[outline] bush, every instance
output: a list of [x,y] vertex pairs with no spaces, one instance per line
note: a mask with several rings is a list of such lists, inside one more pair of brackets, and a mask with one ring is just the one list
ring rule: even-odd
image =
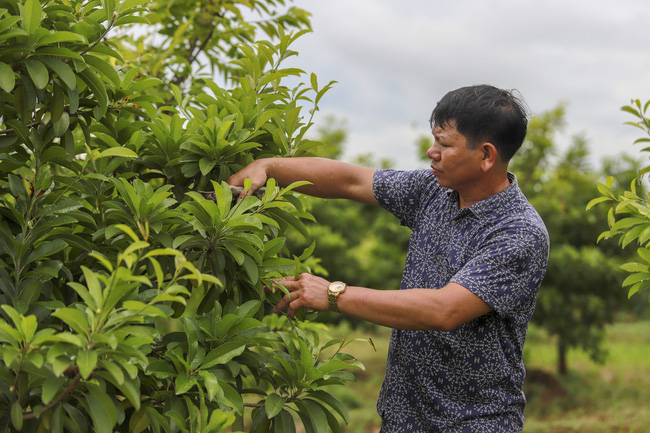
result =
[[[309,25],[306,12],[293,8],[279,15],[283,1],[145,2],[134,0],[66,0],[59,2],[3,0],[0,4],[0,305],[0,427],[3,431],[214,432],[243,429],[245,407],[250,407],[250,431],[291,432],[299,416],[308,432],[339,431],[339,421],[348,419],[344,406],[320,388],[355,379],[346,369],[362,366],[340,350],[322,360],[321,349],[345,344],[338,339],[320,343],[327,330],[318,324],[265,314],[278,295],[264,293],[272,278],[304,271],[311,247],[299,257],[290,256],[284,243],[290,229],[306,235],[303,199],[269,181],[264,195],[234,202],[225,178],[258,157],[304,155],[315,144],[304,139],[320,100],[332,83],[320,88],[313,73],[309,83],[286,87],[286,78],[305,76],[302,70],[282,67],[282,62],[296,53],[289,46]],[[266,16],[257,26],[245,21],[241,6]],[[222,72],[228,85],[221,85],[206,76]],[[268,40],[252,42],[261,31]]]

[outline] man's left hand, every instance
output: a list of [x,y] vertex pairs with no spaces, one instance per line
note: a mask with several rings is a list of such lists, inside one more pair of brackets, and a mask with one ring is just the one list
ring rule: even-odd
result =
[[293,318],[296,311],[300,308],[305,308],[318,311],[329,311],[328,292],[328,287],[330,282],[322,278],[306,273],[301,273],[297,280],[293,277],[287,277],[277,280],[290,292],[290,296],[284,296],[272,310],[276,313],[283,311],[288,305],[287,314]]

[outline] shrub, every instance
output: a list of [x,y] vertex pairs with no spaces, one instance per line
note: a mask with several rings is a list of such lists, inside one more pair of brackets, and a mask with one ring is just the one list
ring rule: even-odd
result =
[[[4,431],[91,431],[216,432],[243,429],[245,408],[250,408],[250,431],[292,432],[299,417],[309,432],[339,431],[339,421],[347,418],[346,408],[321,388],[355,379],[346,369],[361,365],[340,350],[345,344],[337,339],[321,342],[326,330],[319,324],[266,314],[279,294],[265,294],[272,278],[304,271],[310,247],[299,257],[290,256],[284,244],[287,230],[307,234],[302,220],[311,218],[291,186],[280,190],[270,179],[263,195],[234,202],[225,178],[256,157],[304,155],[315,144],[304,139],[320,100],[332,83],[320,88],[314,74],[308,82],[286,87],[287,78],[305,76],[300,69],[283,68],[283,62],[296,53],[289,46],[308,29],[307,13],[293,7],[279,15],[283,1],[174,2],[127,0],[65,0],[60,2],[4,0],[0,3],[0,319],[0,428]],[[241,6],[266,15],[256,26],[245,20]],[[225,75],[225,86],[208,77],[216,71]],[[339,350],[324,358],[322,349],[333,346]],[[254,41],[260,31],[268,40]]]

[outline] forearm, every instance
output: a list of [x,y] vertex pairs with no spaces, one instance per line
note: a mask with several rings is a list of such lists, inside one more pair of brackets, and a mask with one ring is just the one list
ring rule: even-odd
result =
[[[372,178],[375,170],[329,159],[300,157],[301,158],[268,158],[255,161],[229,179],[230,184],[243,184],[244,178],[251,178],[258,182],[264,182],[269,178],[275,179],[278,185],[285,187],[296,181],[307,181],[312,183],[295,189],[299,192],[322,198],[344,198],[376,205],[372,188]],[[261,186],[253,184],[253,189]]]
[[456,285],[449,285],[439,289],[377,290],[359,287],[349,287],[339,298],[339,309],[342,313],[381,325],[397,329],[449,331],[468,321],[487,313],[492,309],[475,295],[463,287]]
[[397,329],[420,330],[444,330],[445,319],[442,306],[436,306],[435,300],[431,300],[430,293],[426,293],[430,289],[390,290],[377,290],[351,286],[339,297],[338,304],[341,313],[377,324]]
[[[439,289],[377,290],[360,287],[348,286],[338,297],[337,303],[339,312],[381,325],[398,329],[450,331],[460,325],[492,311],[491,307],[468,289],[455,283],[450,283]],[[298,278],[288,277],[276,280],[290,292],[274,306],[274,312],[279,312],[287,308],[287,312],[291,318],[299,308],[305,308],[325,311],[329,309],[328,289],[330,282],[314,275],[303,273]]]

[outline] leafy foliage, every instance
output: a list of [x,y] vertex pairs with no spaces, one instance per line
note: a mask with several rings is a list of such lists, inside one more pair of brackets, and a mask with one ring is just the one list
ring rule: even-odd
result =
[[[624,248],[630,245],[638,245],[636,261],[629,261],[620,267],[630,275],[623,281],[623,286],[629,288],[628,296],[631,297],[650,288],[650,195],[644,192],[642,180],[644,175],[650,171],[650,166],[645,166],[639,170],[636,178],[629,182],[629,189],[622,192],[616,191],[616,183],[614,177],[610,176],[604,183],[598,183],[599,196],[590,201],[587,210],[600,203],[607,203],[609,207],[607,214],[607,223],[610,229],[601,233],[597,240],[613,238],[618,238],[620,248]],[[647,113],[650,101],[643,104],[638,99],[632,101],[630,105],[622,107],[622,110],[633,115],[637,120],[625,123],[642,130],[646,135],[650,135],[650,122]],[[650,138],[641,136],[635,143],[650,143]],[[650,147],[645,147],[640,151],[645,152],[650,151]]]
[[[304,221],[312,219],[302,197],[292,194],[297,184],[281,189],[270,179],[264,195],[235,202],[226,179],[246,163],[263,156],[308,154],[314,143],[304,139],[322,97],[332,84],[320,87],[315,75],[292,88],[284,84],[287,78],[305,75],[301,70],[281,67],[285,59],[296,54],[289,46],[309,28],[308,13],[293,7],[279,15],[283,0],[210,2],[115,0],[68,0],[60,2],[1,0],[0,11],[0,427],[3,431],[106,432],[118,431],[213,432],[242,430],[247,413],[251,431],[293,432],[299,418],[308,432],[337,431],[348,416],[343,405],[321,388],[355,379],[346,369],[362,366],[341,350],[347,342],[327,340],[324,326],[268,315],[270,301],[281,295],[264,292],[274,277],[305,271],[310,248],[295,258],[286,247],[286,237],[293,231],[307,235]],[[243,8],[265,16],[257,25],[246,22]],[[127,36],[134,24],[147,30],[143,36]],[[224,85],[209,78],[214,70],[225,73]],[[334,354],[323,356],[322,349],[336,347]],[[198,74],[205,62],[212,67],[203,75]],[[257,42],[258,30],[268,38]]]
[[[564,124],[564,106],[559,106],[531,119],[526,140],[521,150],[513,159],[511,167],[517,175],[520,186],[543,219],[549,232],[551,247],[547,272],[539,292],[538,300],[532,322],[543,328],[549,335],[557,337],[558,361],[558,373],[567,373],[567,360],[569,349],[574,347],[585,350],[593,360],[602,362],[606,354],[603,347],[606,324],[613,322],[621,294],[615,290],[623,278],[617,268],[621,264],[620,252],[606,243],[597,248],[593,241],[604,221],[604,217],[594,214],[584,214],[584,208],[595,192],[594,184],[599,174],[588,165],[588,145],[582,137],[575,137],[569,148],[554,161],[555,135]],[[628,172],[619,167],[618,179],[624,182]]]

